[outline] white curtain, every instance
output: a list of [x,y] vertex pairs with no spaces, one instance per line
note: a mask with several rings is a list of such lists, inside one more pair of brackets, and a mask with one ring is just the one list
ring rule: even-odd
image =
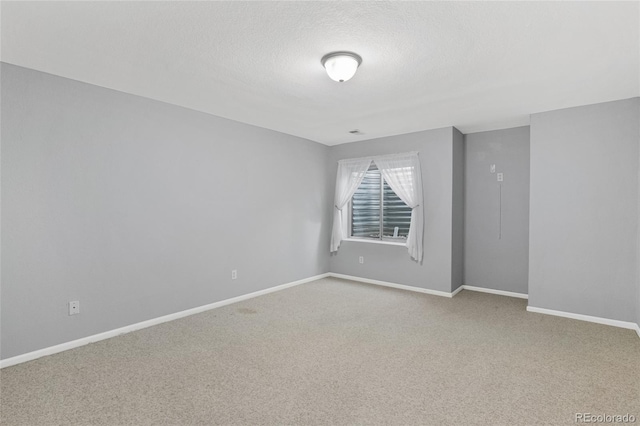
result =
[[371,158],[364,159],[360,159],[342,160],[338,162],[338,166],[334,204],[334,214],[330,248],[331,253],[337,251],[344,236],[343,237],[342,209],[346,206],[361,183],[371,163]]
[[410,225],[406,243],[409,254],[412,258],[419,262],[423,259],[423,199],[421,169],[417,152],[408,153],[374,157],[373,160],[377,166],[386,182],[402,201],[412,209]]

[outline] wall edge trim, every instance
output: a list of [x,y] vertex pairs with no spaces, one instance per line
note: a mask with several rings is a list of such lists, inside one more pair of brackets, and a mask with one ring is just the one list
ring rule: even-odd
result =
[[451,293],[452,297],[456,296],[460,291],[464,290],[464,285],[461,285]]
[[330,272],[329,275],[331,277],[354,281],[388,287],[410,291],[415,292],[443,297],[452,298],[454,294],[457,294],[458,290],[454,293],[436,290],[427,289],[418,287],[401,284],[354,276]]
[[462,287],[467,290],[492,294],[511,297],[524,299],[528,299],[528,294],[500,290],[474,286],[464,285]]
[[634,330],[640,338],[640,326],[636,323],[617,320],[593,316],[549,309],[531,306],[527,306],[526,310],[529,312],[561,317],[571,319],[611,326],[619,328]]

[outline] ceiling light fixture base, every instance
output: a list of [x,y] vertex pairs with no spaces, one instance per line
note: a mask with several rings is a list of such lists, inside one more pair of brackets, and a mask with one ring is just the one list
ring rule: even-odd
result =
[[345,51],[338,51],[329,53],[323,56],[321,60],[321,63],[326,70],[331,79],[338,82],[344,82],[352,78],[355,74],[362,61],[362,57],[353,52]]

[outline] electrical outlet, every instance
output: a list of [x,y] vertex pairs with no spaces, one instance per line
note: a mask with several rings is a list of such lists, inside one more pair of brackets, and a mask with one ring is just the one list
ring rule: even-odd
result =
[[359,262],[360,264],[364,264],[364,257],[362,256],[359,257]]
[[497,173],[497,180],[498,182],[502,182],[503,180],[503,173]]
[[232,280],[236,280],[237,278],[237,269],[236,271],[235,269],[231,271],[231,276]]
[[69,315],[75,315],[80,313],[79,301],[71,301],[68,303],[69,311]]
[[490,173],[495,173],[496,171],[496,166],[497,165],[493,164],[491,165],[490,166]]

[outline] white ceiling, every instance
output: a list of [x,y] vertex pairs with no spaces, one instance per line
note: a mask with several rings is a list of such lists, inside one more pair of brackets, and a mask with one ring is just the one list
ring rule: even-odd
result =
[[[454,125],[464,133],[529,124],[529,113],[632,97],[640,95],[640,2],[263,2],[1,2],[2,61],[178,105],[314,140],[328,145]],[[349,49],[361,55],[364,61],[355,77],[344,84],[330,81],[319,61],[326,52]],[[348,134],[358,128],[364,135]]]

